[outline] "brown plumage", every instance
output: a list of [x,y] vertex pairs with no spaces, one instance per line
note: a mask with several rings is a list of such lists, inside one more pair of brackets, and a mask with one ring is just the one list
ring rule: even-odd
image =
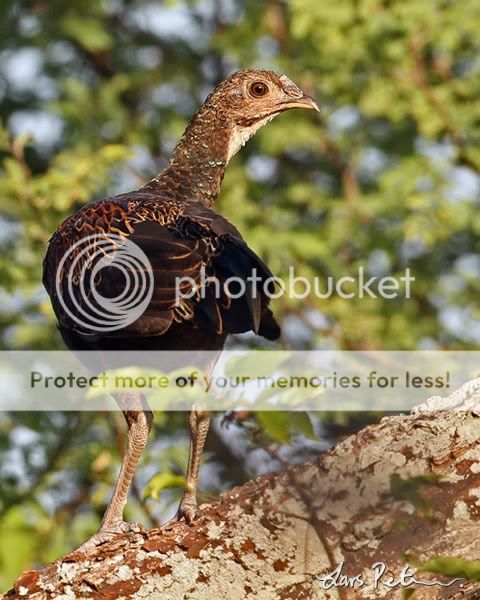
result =
[[[191,199],[173,198],[157,184],[149,189],[144,189],[88,205],[63,223],[51,239],[45,261],[44,282],[51,297],[61,333],[69,347],[73,349],[123,349],[140,348],[162,350],[174,349],[190,350],[203,349],[205,334],[224,339],[227,334],[252,330],[270,339],[277,339],[280,331],[268,307],[268,299],[262,291],[263,281],[272,276],[267,267],[247,246],[236,228],[220,215]],[[54,283],[60,260],[72,244],[88,236],[105,233],[125,236],[145,252],[151,265],[154,279],[153,293],[150,304],[142,315],[127,327],[104,334],[89,330],[80,324],[82,318],[75,319],[75,306],[71,303],[69,315],[62,309]],[[232,300],[225,293],[219,298],[215,298],[212,282],[202,290],[201,269],[210,277],[214,277],[223,282],[230,277],[246,278],[255,268],[260,278],[258,293]],[[100,278],[96,280],[96,289],[103,297],[113,295],[124,282],[118,280],[116,270],[101,269]],[[195,296],[178,304],[176,296],[176,281],[183,277],[191,277],[198,285]],[[63,300],[69,302],[67,264],[59,273]],[[81,293],[74,281],[73,293],[80,305],[85,304]]]
[[[90,203],[66,220],[51,238],[44,263],[44,284],[50,296],[63,339],[71,350],[97,349],[222,350],[227,334],[253,331],[271,340],[278,338],[280,330],[269,307],[269,300],[263,291],[263,282],[272,275],[260,258],[249,248],[236,228],[212,209],[229,160],[257,129],[283,111],[293,108],[317,108],[316,104],[285,76],[280,77],[270,71],[244,70],[233,74],[212,91],[185,131],[166,170],[139,190]],[[143,314],[125,327],[107,332],[95,330],[81,311],[88,308],[79,286],[80,280],[68,272],[69,261],[62,265],[62,259],[72,246],[87,236],[106,236],[114,234],[134,242],[147,255],[153,274],[153,295]],[[139,411],[125,410],[129,431],[129,445],[115,493],[95,542],[122,528],[121,516],[133,470],[145,443],[151,421],[144,398],[138,398],[133,404]],[[193,297],[177,302],[175,291],[178,278],[189,276],[199,285],[202,271],[222,282],[231,277],[239,277],[245,281],[254,270],[260,278],[255,295],[247,285],[247,294],[235,300],[223,292],[217,298],[213,289],[198,289]],[[201,451],[208,426],[208,415],[193,412],[189,420],[193,441],[189,465],[189,483],[192,489],[185,496],[178,514],[192,520],[196,507],[195,492]],[[120,292],[124,284],[115,269],[104,268],[91,286],[103,296],[112,297]],[[88,252],[79,265],[90,268]],[[125,398],[118,398],[120,406],[124,406]],[[59,291],[68,309],[60,302]],[[69,299],[69,283],[74,297]],[[87,298],[93,290],[86,286]]]

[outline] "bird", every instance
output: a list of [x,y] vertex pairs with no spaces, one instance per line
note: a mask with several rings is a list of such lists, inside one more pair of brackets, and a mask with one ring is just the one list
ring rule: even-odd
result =
[[[262,284],[272,276],[268,267],[249,247],[236,227],[214,209],[228,162],[258,130],[284,111],[301,108],[319,110],[317,103],[285,75],[258,69],[242,69],[230,75],[213,89],[189,123],[173,152],[170,162],[162,172],[139,189],[88,203],[64,221],[49,240],[43,266],[43,283],[50,297],[60,333],[67,347],[74,352],[93,350],[105,352],[112,350],[182,350],[221,353],[228,335],[251,331],[269,340],[276,340],[282,333],[269,306],[269,298]],[[150,432],[153,416],[144,395],[131,391],[114,394],[127,423],[127,443],[115,488],[97,533],[80,547],[84,550],[105,542],[120,533],[131,531],[131,525],[122,519],[129,489]],[[106,309],[105,318],[108,326],[99,327],[95,318],[101,308],[98,298],[115,298],[126,284],[115,269],[103,264],[101,271],[95,268],[100,249],[109,236],[134,244],[148,259],[152,281],[151,292],[139,315],[119,324]],[[175,517],[191,524],[198,514],[197,489],[202,453],[210,423],[211,413],[193,407],[188,418],[190,445],[185,489]],[[217,297],[208,280],[200,282],[202,269],[222,282],[233,276],[245,281],[254,269],[258,274],[257,293],[233,299],[224,293]],[[195,294],[185,294],[179,302],[173,292],[179,277],[190,277],[197,287]]]

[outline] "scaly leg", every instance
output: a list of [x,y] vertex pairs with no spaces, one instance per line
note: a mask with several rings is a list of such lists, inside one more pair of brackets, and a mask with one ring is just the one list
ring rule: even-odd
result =
[[99,531],[76,550],[81,551],[87,551],[110,539],[117,534],[131,531],[136,532],[140,531],[140,527],[135,524],[130,524],[123,521],[123,513],[127,500],[128,494],[135,471],[147,442],[153,416],[144,397],[140,394],[115,394],[114,396],[123,412],[128,425],[127,444],[121,468],[112,497],[103,518]]
[[[184,518],[187,523],[191,523],[195,519],[197,512],[197,488],[202,456],[205,443],[209,428],[211,416],[210,412],[206,410],[201,410],[193,406],[188,416],[188,421],[190,437],[189,457],[187,471],[187,488],[184,492],[175,516],[166,522],[162,527],[167,527],[172,523]],[[206,375],[209,389],[214,368],[221,353],[218,353],[216,357],[211,361],[206,371]]]
[[182,497],[175,519],[185,518],[187,523],[191,523],[195,518],[197,511],[197,490],[199,474],[203,450],[208,432],[210,421],[210,412],[198,410],[194,408],[189,414],[188,424],[189,423],[190,440],[189,457],[187,471],[187,488]]

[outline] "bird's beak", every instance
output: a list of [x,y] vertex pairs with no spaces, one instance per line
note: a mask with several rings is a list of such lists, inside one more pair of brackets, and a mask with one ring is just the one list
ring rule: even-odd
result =
[[312,97],[308,95],[304,95],[301,100],[303,100],[303,106],[306,108],[314,109],[315,111],[320,112],[320,109],[317,103]]
[[320,108],[313,98],[309,95],[303,94],[303,96],[297,98],[285,100],[282,105],[285,109],[296,108],[313,109],[320,113]]

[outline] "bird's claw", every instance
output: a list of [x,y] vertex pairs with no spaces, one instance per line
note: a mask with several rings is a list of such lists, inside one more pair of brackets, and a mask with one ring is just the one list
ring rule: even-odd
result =
[[186,493],[182,497],[177,513],[179,519],[184,518],[187,524],[191,524],[195,519],[197,515],[198,511],[198,507],[197,503],[196,494]]
[[198,513],[198,507],[197,503],[196,494],[186,492],[182,497],[179,506],[175,515],[165,523],[163,524],[162,528],[169,526],[174,523],[184,520],[189,525],[194,521]]
[[116,537],[125,534],[140,534],[145,528],[139,523],[130,523],[123,521],[118,521],[101,527],[99,531],[74,550],[74,552],[88,553],[95,549],[99,546],[110,541]]

